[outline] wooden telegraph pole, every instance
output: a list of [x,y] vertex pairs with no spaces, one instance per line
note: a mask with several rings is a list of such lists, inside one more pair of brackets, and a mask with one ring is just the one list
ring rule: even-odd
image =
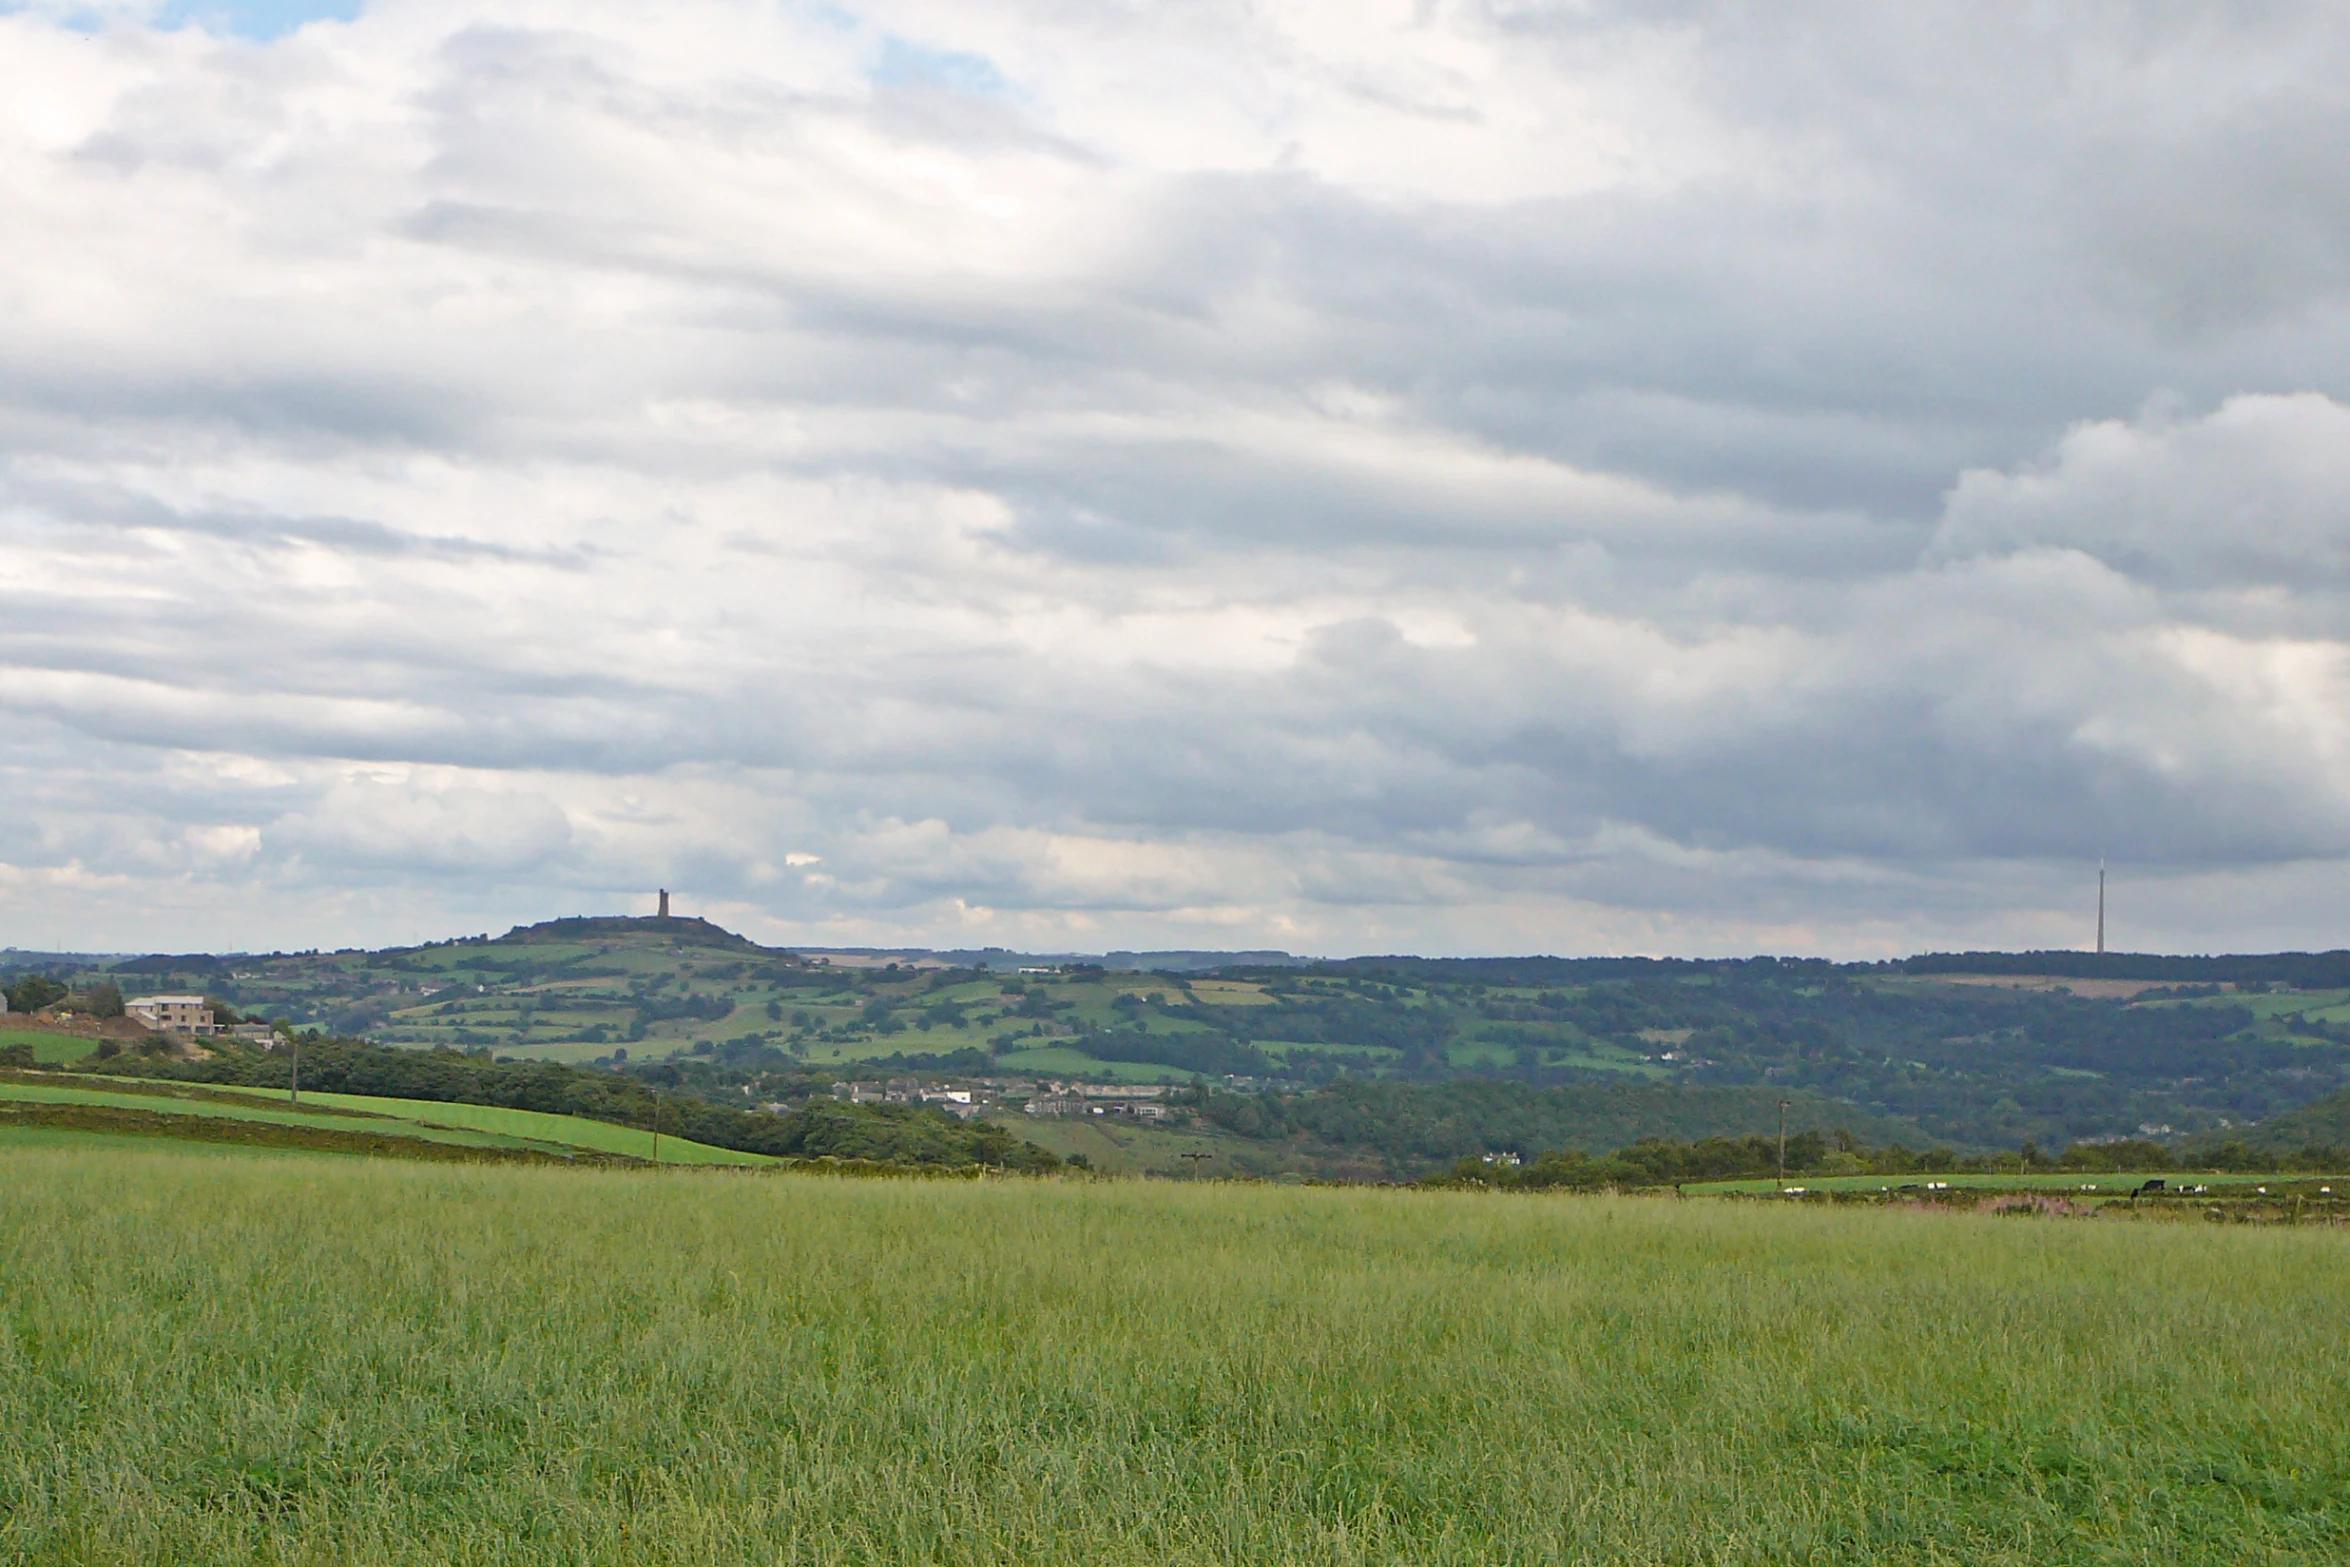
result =
[[290,1037],[291,1059],[291,1067],[289,1105],[298,1105],[299,1081],[299,1036],[295,1035]]
[[656,1113],[653,1131],[653,1163],[660,1164],[660,1138],[665,1100],[663,1093],[656,1089]]
[[1789,1103],[1788,1099],[1782,1098],[1778,1102],[1779,1119],[1777,1160],[1779,1181],[1784,1186],[1786,1174],[1786,1113]]

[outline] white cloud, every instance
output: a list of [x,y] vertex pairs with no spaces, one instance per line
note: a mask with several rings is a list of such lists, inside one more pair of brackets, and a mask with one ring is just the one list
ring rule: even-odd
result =
[[2043,26],[1961,5],[1800,13],[1478,5],[1092,7],[889,0],[865,8],[381,0],[271,42],[0,15],[0,225],[41,239],[0,256],[0,885],[40,889],[12,940],[172,946],[396,939],[635,901],[661,883],[769,938],[1458,950],[1830,948],[2066,940],[2071,878],[2101,850],[2162,894],[2148,942],[2329,941],[2337,915],[2311,870],[2350,853],[2344,614],[2350,326],[2336,234],[2350,172],[2298,151],[2339,112],[2350,25],[2317,5],[2226,21],[2075,13]]
[[1960,477],[1936,543],[1949,556],[2046,546],[2079,549],[2126,573],[2176,589],[2341,586],[2350,578],[2350,408],[2321,394],[2235,396],[2205,416],[2179,418],[2160,413],[2136,422],[2103,419],[2069,430],[2048,464],[2019,473],[1974,470]]
[[429,782],[410,777],[356,774],[322,789],[309,809],[277,818],[262,837],[275,849],[336,870],[387,871],[397,874],[442,873],[473,875],[535,871],[568,847],[571,825],[562,810],[542,796],[509,790]]

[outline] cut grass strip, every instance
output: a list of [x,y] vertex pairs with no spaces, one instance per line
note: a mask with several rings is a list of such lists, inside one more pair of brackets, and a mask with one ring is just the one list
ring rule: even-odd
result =
[[384,1157],[467,1162],[524,1163],[622,1162],[587,1151],[567,1152],[487,1142],[462,1143],[430,1135],[405,1136],[237,1116],[153,1110],[87,1103],[38,1103],[15,1101],[0,1104],[0,1128],[101,1133],[117,1137],[146,1137],[235,1145],[260,1149],[284,1149]]
[[[0,1103],[39,1106],[75,1106],[140,1112],[146,1115],[186,1120],[269,1124],[315,1130],[417,1138],[472,1148],[525,1148],[525,1140],[464,1129],[433,1127],[387,1118],[353,1116],[324,1107],[314,1112],[207,1097],[141,1093],[133,1090],[79,1088],[20,1080],[0,1081]],[[557,1153],[562,1150],[542,1143],[537,1151]]]
[[[650,1161],[654,1154],[652,1132],[587,1118],[511,1108],[435,1101],[304,1091],[302,1103],[401,1118],[419,1124],[464,1129],[619,1154]],[[664,1133],[659,1140],[660,1163],[727,1165],[764,1165],[776,1162],[771,1156],[714,1147]],[[269,1096],[283,1101],[284,1090],[231,1088],[219,1091],[242,1096]]]
[[[430,1128],[482,1134],[551,1148],[578,1148],[651,1162],[655,1150],[652,1132],[578,1116],[451,1102],[304,1090],[300,1100],[303,1112],[361,1117],[379,1117]],[[83,1079],[104,1084],[108,1091],[159,1095],[194,1103],[209,1103],[237,1108],[288,1104],[285,1089],[203,1084],[124,1077]],[[778,1162],[770,1156],[703,1145],[664,1133],[659,1140],[659,1162],[666,1164],[766,1165]]]
[[[154,1152],[201,1157],[304,1157],[302,1150],[264,1149],[250,1143],[227,1143],[124,1130],[102,1130],[21,1122],[6,1106],[0,1106],[0,1152],[15,1149],[65,1149],[97,1153]],[[315,1158],[342,1158],[344,1154],[318,1151]]]

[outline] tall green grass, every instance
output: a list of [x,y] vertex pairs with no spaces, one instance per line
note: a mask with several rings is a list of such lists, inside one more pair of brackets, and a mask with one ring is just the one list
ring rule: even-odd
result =
[[2030,1563],[2335,1562],[2350,1557],[2350,1369],[2341,1352],[2350,1260],[2339,1232],[1690,1202],[1054,1181],[892,1182],[694,1172],[593,1172],[19,1148],[0,1150],[0,1561],[118,1563]]
[[67,1063],[85,1058],[94,1051],[96,1041],[87,1037],[45,1030],[12,1028],[0,1021],[0,1047],[22,1044],[32,1046],[34,1060],[45,1065]]

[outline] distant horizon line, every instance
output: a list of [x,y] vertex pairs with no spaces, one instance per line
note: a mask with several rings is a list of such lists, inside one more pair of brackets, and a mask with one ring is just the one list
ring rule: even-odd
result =
[[523,933],[576,922],[640,925],[699,925],[729,935],[763,951],[810,956],[929,959],[966,956],[1076,964],[1115,960],[1188,959],[1191,967],[1243,966],[1252,963],[1285,966],[1378,962],[1453,963],[1561,962],[1568,963],[1740,964],[1766,961],[1823,965],[1846,969],[1881,969],[1924,962],[2080,960],[2102,969],[2137,962],[2229,963],[2350,957],[2350,948],[2273,950],[2264,952],[2122,952],[2083,948],[1933,949],[1890,958],[1841,959],[1783,952],[1666,956],[1642,953],[1590,953],[1522,952],[1432,956],[1408,951],[1364,952],[1346,956],[1294,953],[1285,949],[1184,947],[1033,950],[993,945],[858,944],[762,943],[701,914],[582,914],[513,925],[505,934],[473,933],[381,946],[347,945],[333,948],[189,950],[0,947],[0,960],[82,959],[106,963],[175,956],[213,960],[412,951],[470,943],[495,943]]

